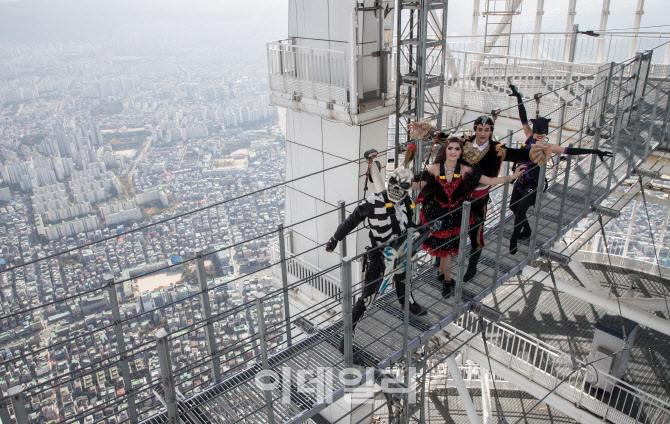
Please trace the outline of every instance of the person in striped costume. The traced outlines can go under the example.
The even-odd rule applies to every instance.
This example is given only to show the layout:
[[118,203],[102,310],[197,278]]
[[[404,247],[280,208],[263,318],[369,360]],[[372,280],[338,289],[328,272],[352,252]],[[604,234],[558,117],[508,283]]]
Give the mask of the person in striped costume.
[[[326,244],[326,250],[331,253],[340,241],[360,224],[367,219],[369,226],[369,237],[371,245],[367,252],[364,266],[365,276],[361,295],[355,303],[352,312],[352,320],[354,328],[375,298],[383,279],[385,262],[381,246],[387,244],[397,238],[406,236],[408,228],[415,226],[411,219],[414,205],[411,201],[409,194],[412,184],[413,172],[400,166],[392,174],[387,183],[387,189],[373,194],[365,198],[343,222],[339,225],[334,234]],[[427,314],[427,310],[416,302],[411,294],[411,290],[406,290],[403,274],[396,274],[393,278],[399,303],[404,307],[404,295],[409,291],[410,301],[409,310],[414,315],[422,316]],[[340,352],[344,351],[343,338],[340,344]],[[355,354],[355,362],[359,361],[360,357]]]
[[[440,258],[439,269],[437,280],[442,281],[442,297],[449,297],[455,284],[450,275],[451,255],[459,253],[459,237],[461,229],[462,208],[463,202],[479,184],[493,185],[512,181],[525,171],[525,166],[519,167],[513,175],[501,177],[489,177],[484,174],[482,169],[478,166],[472,167],[460,163],[463,146],[463,141],[457,137],[449,137],[439,148],[432,165],[415,177],[415,188],[421,188],[421,193],[416,201],[423,204],[420,215],[423,225],[429,225],[439,221],[439,230],[432,231],[430,236],[423,242],[423,247],[430,255]],[[475,222],[471,215],[469,219],[470,226]]]

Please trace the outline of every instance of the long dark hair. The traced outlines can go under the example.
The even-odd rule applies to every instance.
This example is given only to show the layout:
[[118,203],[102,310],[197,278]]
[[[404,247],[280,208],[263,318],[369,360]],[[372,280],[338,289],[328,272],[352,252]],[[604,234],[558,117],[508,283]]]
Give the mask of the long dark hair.
[[463,143],[462,139],[458,137],[452,136],[447,139],[446,142],[441,143],[439,148],[434,159],[433,164],[437,163],[441,163],[446,161],[446,150],[449,144],[453,144],[454,143],[458,144],[462,152],[463,148]]

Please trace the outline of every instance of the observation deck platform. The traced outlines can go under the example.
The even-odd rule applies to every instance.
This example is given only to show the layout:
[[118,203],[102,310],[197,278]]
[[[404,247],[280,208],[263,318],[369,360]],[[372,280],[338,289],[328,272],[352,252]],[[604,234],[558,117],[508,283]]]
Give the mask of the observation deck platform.
[[[617,100],[613,89],[605,92],[600,100],[605,104],[598,119],[604,125],[601,134],[609,135],[595,140],[593,131],[579,131],[580,138],[573,141],[589,148],[596,143],[600,149],[613,151],[614,157],[602,162],[595,156],[574,157],[571,161],[556,161],[557,169],[548,168],[545,175],[551,178],[547,191],[541,194],[537,206],[529,211],[529,219],[536,232],[529,242],[520,242],[517,255],[508,255],[508,242],[513,226],[513,217],[503,205],[498,201],[491,204],[485,228],[486,245],[475,278],[462,284],[462,302],[456,306],[454,296],[442,300],[440,293],[441,285],[435,278],[435,270],[426,257],[420,258],[412,280],[414,297],[430,311],[423,317],[411,316],[409,321],[408,350],[417,354],[462,314],[467,314],[473,302],[482,300],[537,259],[540,249],[549,249],[566,232],[591,213],[591,205],[601,204],[620,183],[631,176],[633,168],[642,164],[663,139],[667,122],[667,112],[664,107],[670,94],[670,81],[648,81],[640,102],[629,99],[627,107],[623,100],[635,95],[637,88]],[[342,319],[285,348],[276,350],[269,358],[268,368],[282,375],[282,367],[289,367],[293,372],[271,391],[274,421],[288,423],[329,423],[329,404],[345,397],[345,387],[335,378],[326,378],[321,370],[330,367],[336,377],[345,367],[344,361],[337,349],[342,332]],[[270,422],[265,394],[255,382],[262,369],[261,363],[254,363],[244,370],[201,392],[179,402],[182,421],[192,423],[226,422],[265,423]],[[378,298],[357,326],[354,345],[368,367],[385,370],[403,362],[403,312],[392,291]],[[167,412],[144,421],[148,423],[168,423]],[[308,377],[300,381],[295,377],[298,370],[307,372]],[[365,380],[376,378],[372,373],[361,368]],[[304,387],[321,388],[314,394],[306,394]],[[594,418],[605,419],[592,411],[584,413]],[[269,329],[281,327],[284,323],[270,323]],[[617,202],[612,208],[622,207],[625,203]],[[524,294],[517,301],[529,301]],[[660,168],[664,164],[655,164],[652,169]]]

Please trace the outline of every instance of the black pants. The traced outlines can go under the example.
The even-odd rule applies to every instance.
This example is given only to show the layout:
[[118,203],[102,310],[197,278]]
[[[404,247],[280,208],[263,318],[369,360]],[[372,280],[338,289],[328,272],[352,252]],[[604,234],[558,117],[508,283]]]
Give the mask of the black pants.
[[[380,248],[367,254],[368,256],[362,292],[360,296],[354,305],[352,312],[352,320],[354,329],[366,310],[366,303],[369,298],[375,295],[381,285],[385,267],[384,258]],[[396,289],[396,293],[401,306],[404,306],[405,285],[403,274],[396,274],[393,278]]]
[[515,214],[514,223],[514,229],[511,238],[513,240],[517,240],[520,236],[529,237],[532,231],[527,218],[527,212],[529,208],[535,204],[536,194],[535,190],[532,190],[528,193],[520,191],[515,187],[513,190],[510,202],[510,209]]
[[482,249],[484,246],[484,229],[487,211],[488,195],[484,198],[472,201],[470,215],[473,221],[474,221],[469,230],[469,235],[471,243],[471,252]]

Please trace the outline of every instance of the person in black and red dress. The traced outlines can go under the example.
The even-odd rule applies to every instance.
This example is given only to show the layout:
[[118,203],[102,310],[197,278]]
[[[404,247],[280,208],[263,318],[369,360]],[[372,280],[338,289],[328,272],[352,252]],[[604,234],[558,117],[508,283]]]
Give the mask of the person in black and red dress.
[[[512,181],[525,171],[525,166],[519,166],[514,175],[501,177],[487,177],[479,166],[472,168],[460,162],[464,142],[458,137],[451,137],[439,148],[434,161],[420,176],[415,176],[415,182],[413,188],[422,190],[416,202],[423,204],[420,216],[423,224],[432,224],[438,221],[439,230],[435,230],[423,243],[423,247],[429,254],[440,258],[438,280],[443,282],[442,293],[443,297],[449,296],[454,282],[450,277],[451,259],[451,254],[458,254],[460,228],[462,215],[462,206],[463,202],[479,184],[493,185]],[[470,225],[474,221],[470,217]]]

